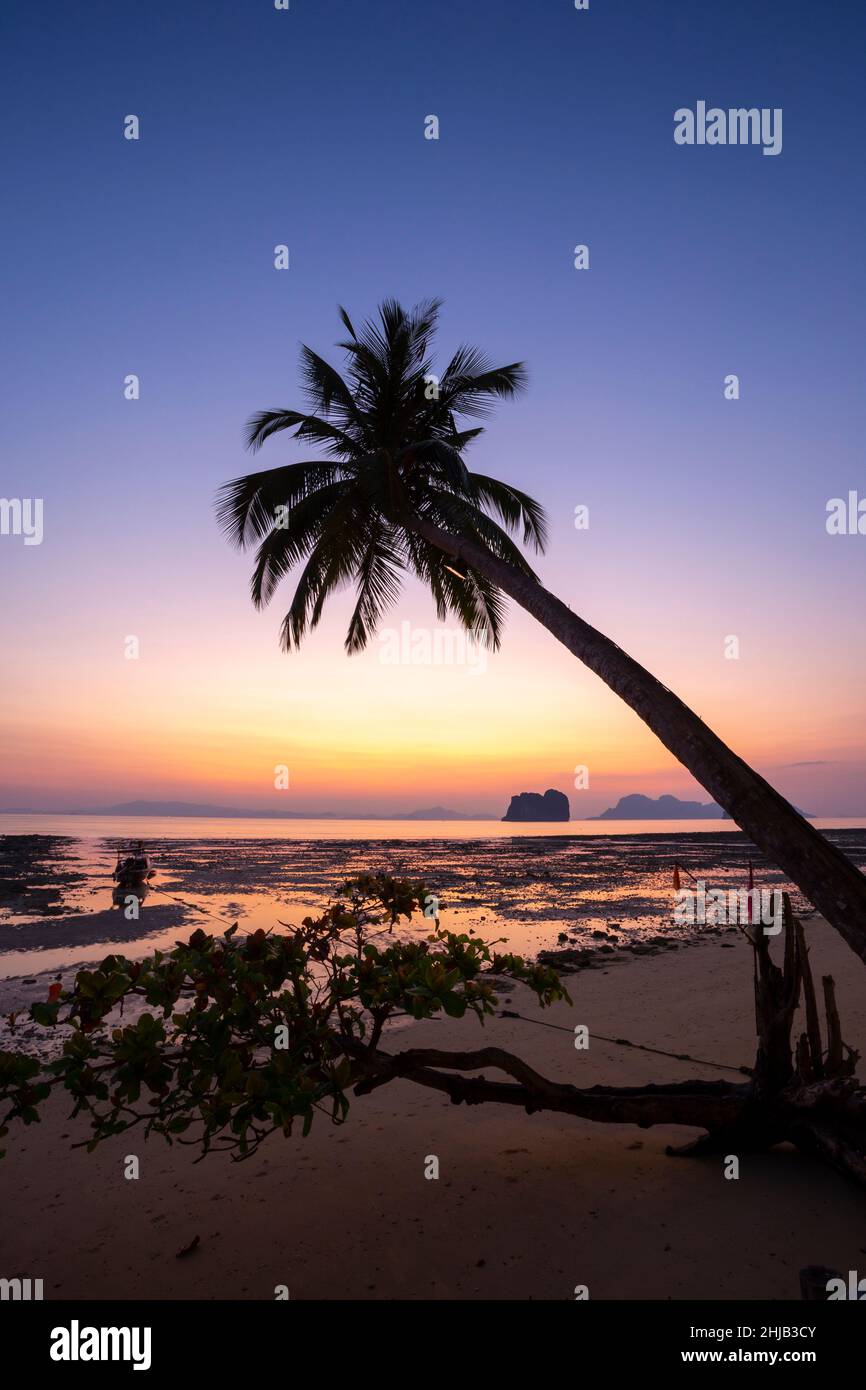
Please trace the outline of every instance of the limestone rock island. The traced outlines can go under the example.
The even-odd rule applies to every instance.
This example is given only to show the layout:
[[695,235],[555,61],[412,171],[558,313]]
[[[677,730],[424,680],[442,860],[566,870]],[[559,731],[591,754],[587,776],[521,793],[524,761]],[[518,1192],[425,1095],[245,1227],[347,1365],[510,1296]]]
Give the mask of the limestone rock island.
[[543,794],[532,792],[525,792],[513,796],[503,821],[566,822],[570,820],[570,807],[568,798],[563,792],[548,788]]

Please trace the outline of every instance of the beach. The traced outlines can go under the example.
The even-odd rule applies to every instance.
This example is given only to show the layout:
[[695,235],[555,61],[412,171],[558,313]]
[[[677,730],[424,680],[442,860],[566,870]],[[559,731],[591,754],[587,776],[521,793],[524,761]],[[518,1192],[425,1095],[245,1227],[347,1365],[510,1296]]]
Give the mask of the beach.
[[[402,1080],[352,1101],[347,1122],[337,1127],[319,1115],[308,1138],[275,1136],[240,1165],[215,1152],[199,1163],[197,1150],[134,1135],[107,1141],[91,1154],[73,1146],[88,1135],[61,1095],[48,1101],[40,1124],[10,1132],[0,1174],[5,1209],[29,1215],[5,1220],[0,1242],[3,1270],[44,1280],[45,1298],[271,1299],[282,1285],[293,1299],[572,1299],[581,1285],[592,1299],[799,1299],[799,1269],[817,1263],[843,1271],[862,1266],[866,1241],[863,1195],[853,1184],[788,1147],[740,1156],[740,1178],[726,1179],[723,1157],[668,1157],[665,1146],[685,1144],[697,1131],[671,1126],[640,1129],[491,1104],[468,1107]],[[525,986],[506,984],[499,1006],[523,1016],[490,1019],[483,1029],[474,1018],[393,1024],[381,1044],[390,1051],[411,1045],[469,1049],[491,1044],[516,1053],[546,1077],[583,1086],[736,1078],[733,1069],[752,1064],[755,1049],[751,948],[736,928],[715,928],[653,943],[645,934],[603,953],[599,947],[564,977],[574,1003],[541,1011]],[[846,1043],[866,1048],[866,1010],[857,958],[819,917],[804,918],[814,974],[834,976]],[[46,997],[51,971],[39,971],[37,951],[30,971],[0,983],[0,1012]],[[480,928],[509,924],[482,901],[466,914]],[[573,1046],[577,1024],[589,1029],[588,1050]],[[140,1177],[123,1177],[129,1154],[139,1157]],[[439,1178],[424,1177],[433,1156],[438,1160]],[[603,1039],[625,1040],[659,1051],[645,1051]]]

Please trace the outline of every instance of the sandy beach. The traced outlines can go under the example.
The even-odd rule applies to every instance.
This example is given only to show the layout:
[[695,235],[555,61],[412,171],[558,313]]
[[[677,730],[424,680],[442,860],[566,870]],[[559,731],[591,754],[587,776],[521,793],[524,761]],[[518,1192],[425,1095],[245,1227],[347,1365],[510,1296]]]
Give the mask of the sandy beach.
[[[742,1155],[739,1180],[725,1180],[721,1158],[682,1159],[666,1156],[665,1145],[685,1143],[696,1131],[609,1125],[491,1105],[467,1108],[400,1080],[353,1102],[347,1123],[337,1129],[321,1118],[307,1139],[274,1137],[250,1160],[236,1165],[217,1153],[196,1164],[196,1150],[130,1138],[106,1142],[92,1155],[71,1146],[86,1134],[61,1096],[51,1100],[39,1125],[10,1134],[0,1172],[4,1208],[27,1215],[4,1220],[0,1246],[3,1270],[45,1279],[45,1298],[271,1299],[280,1284],[296,1299],[573,1299],[576,1285],[587,1285],[591,1299],[800,1299],[798,1271],[809,1263],[843,1269],[862,1267],[866,1242],[866,1201],[854,1184],[786,1147],[761,1155]],[[621,957],[568,975],[574,1005],[539,1011],[522,985],[503,993],[502,1005],[557,1029],[515,1019],[440,1021],[397,1026],[384,1045],[503,1046],[551,1078],[587,1085],[728,1077],[733,1073],[604,1042],[597,1033],[735,1068],[752,1063],[754,1051],[751,950],[738,934],[723,933],[659,955]],[[846,1042],[866,1047],[866,1002],[859,987],[861,966],[835,932],[813,917],[806,923],[814,973],[835,976]],[[0,993],[2,1012],[41,991],[44,977],[31,987],[10,979]],[[590,1050],[575,1051],[572,1031],[578,1022],[590,1027]],[[124,1158],[132,1151],[140,1158],[140,1179],[124,1179]],[[425,1160],[439,1157],[439,1180],[425,1179]]]

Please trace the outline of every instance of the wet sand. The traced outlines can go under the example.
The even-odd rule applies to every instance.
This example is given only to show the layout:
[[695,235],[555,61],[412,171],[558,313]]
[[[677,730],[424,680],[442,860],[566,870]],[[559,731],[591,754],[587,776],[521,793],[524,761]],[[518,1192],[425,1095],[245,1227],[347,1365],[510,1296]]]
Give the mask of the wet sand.
[[[720,887],[745,887],[750,858],[760,887],[792,889],[779,872],[765,861],[739,831],[660,833],[649,828],[641,833],[542,835],[470,840],[450,837],[450,829],[436,838],[405,840],[166,839],[147,842],[157,870],[138,921],[128,921],[110,901],[117,839],[0,835],[0,976],[14,976],[96,960],[113,949],[136,957],[172,943],[195,926],[216,932],[238,920],[241,931],[300,921],[305,914],[320,912],[350,874],[378,869],[423,880],[438,897],[445,923],[507,941],[509,949],[531,956],[558,945],[597,950],[603,943],[618,951],[670,934],[685,943],[689,933],[671,924],[673,868],[678,863],[685,883],[692,877]],[[829,832],[854,861],[866,869],[866,830]],[[791,894],[796,912],[808,907],[795,890]]]

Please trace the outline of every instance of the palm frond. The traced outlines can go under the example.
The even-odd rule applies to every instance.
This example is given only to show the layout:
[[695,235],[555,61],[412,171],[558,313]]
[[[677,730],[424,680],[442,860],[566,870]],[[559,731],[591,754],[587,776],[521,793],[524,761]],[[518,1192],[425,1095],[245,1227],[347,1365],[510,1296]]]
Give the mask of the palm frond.
[[346,650],[350,655],[362,650],[374,634],[384,612],[396,602],[401,588],[401,565],[399,561],[399,542],[393,527],[379,527],[372,536],[357,571],[357,600],[351,618],[345,643]]
[[454,425],[448,437],[448,442],[461,454],[468,446],[472,442],[484,433],[484,427],[475,427],[460,431]]
[[506,532],[480,508],[465,499],[436,488],[430,488],[426,494],[423,514],[447,532],[470,539],[529,577],[537,578],[525,557]]
[[433,596],[439,621],[444,621],[450,616],[454,616],[467,631],[471,631],[480,645],[495,649],[499,648],[504,616],[504,606],[497,589],[468,566],[462,574],[457,574],[444,553],[419,536],[413,534],[408,541],[408,560],[410,568],[429,588]]
[[450,442],[440,439],[432,438],[411,444],[398,455],[398,460],[408,459],[413,473],[420,464],[423,479],[431,473],[441,478],[456,491],[467,494],[471,492],[471,477],[459,452]]
[[246,426],[246,447],[255,453],[271,435],[286,429],[294,429],[294,438],[324,443],[335,456],[350,458],[357,451],[358,445],[347,432],[336,425],[317,416],[284,409],[259,412],[249,419]]
[[344,307],[340,305],[338,308],[339,315],[351,338],[355,340],[357,336],[355,330],[347,312]]
[[458,570],[441,551],[417,534],[417,522],[427,519],[459,540],[470,541],[529,577],[535,574],[510,532],[541,552],[547,541],[547,524],[542,508],[527,493],[487,475],[468,471],[463,455],[484,427],[463,425],[460,417],[486,417],[498,400],[511,398],[526,385],[526,371],[520,362],[497,366],[475,346],[460,345],[438,378],[431,356],[442,304],[433,298],[408,309],[392,298],[382,302],[377,316],[356,325],[341,305],[338,316],[348,337],[339,344],[346,357],[343,374],[306,344],[301,349],[301,377],[308,410],[275,409],[256,413],[247,424],[247,444],[255,452],[273,435],[288,430],[296,441],[317,445],[329,457],[250,474],[225,484],[217,496],[218,521],[232,542],[241,547],[258,542],[250,587],[254,604],[266,605],[283,579],[298,565],[301,571],[281,630],[284,649],[292,651],[317,624],[329,595],[351,583],[357,592],[345,644],[351,654],[367,645],[385,611],[398,599],[403,575],[408,569],[430,589],[440,621],[450,616],[497,648],[504,617],[503,594],[484,575],[465,563]]
[[475,494],[481,503],[493,509],[510,531],[516,531],[522,524],[524,544],[532,544],[536,552],[543,552],[546,547],[548,535],[547,519],[542,506],[527,494],[510,485],[482,474],[472,472],[468,475]]
[[275,525],[259,546],[251,579],[251,597],[256,608],[267,605],[280,581],[302,559],[309,554],[329,525],[334,529],[339,527],[344,517],[348,517],[353,505],[353,496],[344,482],[334,482],[308,495],[289,509],[283,525]]
[[281,626],[281,645],[286,652],[299,649],[304,637],[318,625],[327,598],[347,583],[359,559],[357,537],[347,530],[336,543],[333,536],[322,536],[310,555],[298,581],[291,604]]
[[496,398],[509,399],[525,388],[527,381],[525,365],[519,362],[497,367],[477,348],[463,344],[455,353],[448,365],[441,381],[441,401],[451,411],[482,418],[492,413]]
[[338,411],[345,422],[361,423],[356,401],[350,387],[335,368],[306,345],[301,345],[301,371],[305,394],[312,405],[315,413],[329,414],[333,411]]
[[318,488],[339,478],[343,470],[342,465],[318,460],[296,463],[239,477],[221,486],[217,493],[216,508],[218,524],[232,544],[242,548],[267,534],[275,524],[276,508],[282,506],[290,507]]
[[467,577],[466,584],[472,588],[474,606],[477,614],[477,619],[473,629],[475,639],[481,645],[495,651],[500,649],[502,632],[504,625],[504,602],[500,590],[483,576],[470,568]]

